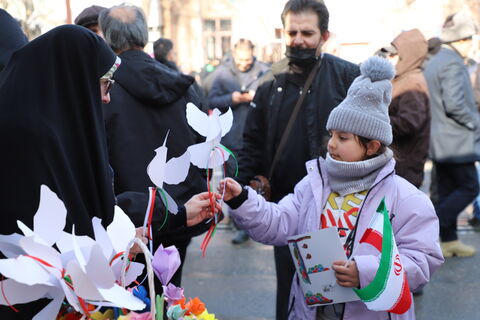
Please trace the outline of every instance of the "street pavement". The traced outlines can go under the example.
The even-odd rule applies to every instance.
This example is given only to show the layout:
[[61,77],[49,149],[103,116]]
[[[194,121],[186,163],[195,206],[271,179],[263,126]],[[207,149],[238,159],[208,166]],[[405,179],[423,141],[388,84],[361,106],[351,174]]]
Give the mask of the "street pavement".
[[[222,224],[220,229],[216,233],[207,250],[206,256],[202,257],[200,246],[204,235],[193,239],[189,247],[183,271],[182,285],[185,290],[185,296],[190,297],[198,296],[205,303],[208,310],[221,320],[253,320],[274,319],[275,307],[276,280],[273,253],[273,247],[260,244],[250,240],[240,245],[230,244],[234,233],[227,224]],[[425,287],[423,295],[415,297],[415,304],[417,320],[480,320],[480,304],[478,300],[480,292],[480,253],[473,257],[465,258],[448,258],[445,263],[433,276],[430,283]],[[471,230],[466,223],[471,207],[459,217],[459,236],[462,241],[475,247],[480,251],[480,234]],[[428,175],[425,184],[428,186]]]

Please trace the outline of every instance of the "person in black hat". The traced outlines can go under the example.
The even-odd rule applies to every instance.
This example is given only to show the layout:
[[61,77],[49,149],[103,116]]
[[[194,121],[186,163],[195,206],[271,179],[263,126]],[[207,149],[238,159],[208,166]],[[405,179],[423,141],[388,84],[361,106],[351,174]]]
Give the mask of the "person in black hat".
[[99,14],[107,8],[95,5],[93,5],[87,8],[86,8],[78,15],[74,21],[75,24],[82,26],[89,29],[95,33],[103,38],[103,34],[99,26],[98,21]]

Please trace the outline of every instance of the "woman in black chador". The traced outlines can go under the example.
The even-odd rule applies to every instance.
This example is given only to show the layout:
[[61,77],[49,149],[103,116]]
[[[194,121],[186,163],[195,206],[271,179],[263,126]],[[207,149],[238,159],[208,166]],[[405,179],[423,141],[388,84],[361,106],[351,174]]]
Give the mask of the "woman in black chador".
[[[91,220],[93,216],[101,218],[105,227],[112,221],[114,209],[114,196],[112,186],[112,174],[108,163],[102,107],[102,102],[109,103],[110,78],[119,63],[116,56],[103,40],[87,29],[79,26],[65,25],[56,28],[37,38],[13,54],[9,62],[0,75],[0,207],[1,213],[0,234],[19,232],[16,221],[20,220],[31,228],[33,224],[33,218],[39,203],[40,187],[43,183],[52,189],[65,204],[68,213],[66,231],[70,232],[73,223],[77,235],[93,235]],[[31,319],[44,305],[41,301],[25,305],[18,305],[19,313],[15,313],[7,307],[0,307],[0,319]]]
[[0,8],[0,71],[4,68],[9,59],[13,52],[24,46],[29,41],[21,29],[19,23],[6,11]]

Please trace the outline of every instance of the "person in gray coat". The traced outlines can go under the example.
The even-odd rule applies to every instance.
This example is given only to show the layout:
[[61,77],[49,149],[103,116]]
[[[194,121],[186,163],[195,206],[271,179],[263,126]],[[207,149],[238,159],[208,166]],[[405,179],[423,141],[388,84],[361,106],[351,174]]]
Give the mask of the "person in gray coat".
[[441,49],[426,63],[424,72],[429,88],[432,120],[431,125],[431,134],[430,155],[435,167],[437,176],[438,200],[436,208],[440,223],[440,234],[442,250],[445,257],[456,256],[470,256],[475,254],[475,248],[464,244],[457,239],[456,226],[457,217],[462,210],[474,200],[479,191],[479,186],[474,162],[480,160],[480,125],[473,92],[468,73],[464,60],[472,46],[472,36],[477,33],[477,29],[472,19],[464,11],[448,16],[443,26],[441,37],[443,41]]

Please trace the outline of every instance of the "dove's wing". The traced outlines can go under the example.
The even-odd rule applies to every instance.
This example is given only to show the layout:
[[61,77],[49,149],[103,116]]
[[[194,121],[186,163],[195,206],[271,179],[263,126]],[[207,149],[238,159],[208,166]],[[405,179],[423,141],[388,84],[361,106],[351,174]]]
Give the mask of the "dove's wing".
[[183,182],[187,177],[190,165],[190,154],[187,149],[184,154],[177,158],[172,158],[167,162],[165,166],[164,183],[171,184],[177,184]]
[[203,112],[197,107],[192,103],[188,103],[186,107],[186,114],[187,120],[190,126],[201,135],[205,137],[209,134],[209,118],[207,114]]
[[[49,292],[48,298],[52,300],[39,312],[31,319],[33,320],[56,319],[59,312],[62,304],[66,295],[64,293],[60,288],[52,288]],[[80,307],[76,304],[76,300],[73,300],[72,294],[66,296],[70,298],[69,303],[73,303],[74,308],[78,311],[80,311]],[[66,287],[66,284],[62,281],[61,283]]]
[[107,228],[107,232],[108,234],[115,252],[121,252],[127,249],[127,245],[129,244],[132,239],[134,239],[136,234],[134,225],[130,219],[123,211],[119,206],[115,206],[114,217],[113,221]]
[[34,237],[24,237],[19,241],[21,248],[25,251],[27,255],[40,258],[48,263],[54,267],[46,268],[47,271],[52,274],[57,278],[61,278],[62,276],[61,271],[63,267],[63,264],[61,260],[61,256],[59,252],[51,246],[43,244],[36,242]]
[[223,165],[230,155],[222,149],[217,148],[220,144],[220,135],[218,135],[216,139],[193,145],[188,148],[188,150],[191,155],[191,162],[196,166],[200,168],[207,168],[212,169]]
[[222,134],[221,135],[222,137],[226,135],[230,130],[232,126],[233,122],[233,113],[230,107],[227,112],[223,114],[219,117],[220,119],[221,130]]
[[0,251],[5,257],[9,258],[13,258],[18,256],[24,254],[24,253],[23,249],[21,249],[19,241],[23,238],[23,236],[19,234],[15,233],[8,235],[0,235]]
[[110,259],[112,255],[113,251],[113,248],[112,243],[109,236],[107,232],[101,223],[101,219],[97,218],[99,217],[95,217],[93,218],[92,219],[92,224],[93,226],[96,243],[100,246],[105,257],[105,258]]
[[44,285],[28,285],[17,282],[12,279],[6,279],[0,282],[0,286],[3,290],[8,296],[8,302],[5,300],[6,296],[4,295],[0,295],[0,305],[10,305],[21,304],[30,302],[38,300],[44,297],[50,289],[51,287]]
[[80,248],[91,247],[95,242],[93,239],[88,236],[72,236],[72,234],[66,232],[62,232],[62,234],[58,240],[57,239],[56,245],[59,250],[62,254],[63,255],[66,253],[74,250],[74,249],[73,241],[74,237],[76,242]]
[[45,268],[41,266],[39,262],[29,257],[23,256],[18,256],[20,257],[9,259],[0,259],[0,273],[4,276],[14,280],[19,283],[29,285],[48,284],[50,276],[49,272]]
[[65,226],[67,212],[64,204],[53,191],[51,191],[49,187],[45,185],[41,185],[40,194],[40,203],[34,218],[34,226],[33,230],[35,234],[45,241],[50,246],[54,244],[60,236]]

